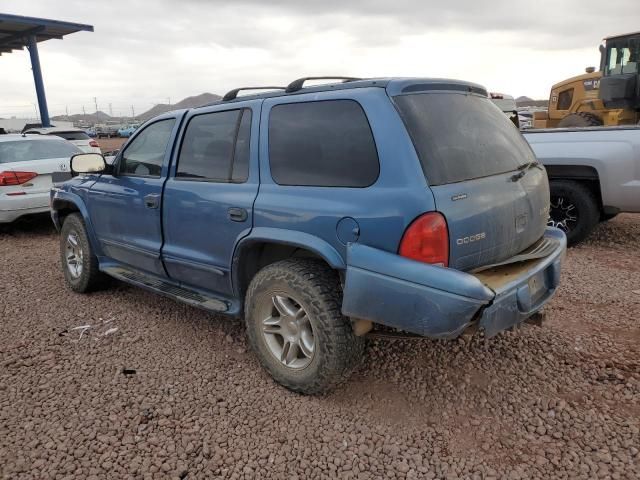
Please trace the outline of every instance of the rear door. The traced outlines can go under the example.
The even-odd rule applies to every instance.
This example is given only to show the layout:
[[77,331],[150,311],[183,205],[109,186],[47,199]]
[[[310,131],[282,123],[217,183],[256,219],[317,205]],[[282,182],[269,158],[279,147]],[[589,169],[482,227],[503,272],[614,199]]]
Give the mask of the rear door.
[[230,265],[234,248],[238,241],[250,233],[253,222],[253,204],[258,191],[259,179],[257,150],[260,101],[195,109],[189,113],[184,123],[181,143],[175,154],[169,178],[165,184],[163,216],[164,243],[162,257],[168,275],[175,281],[223,295],[231,294]]
[[160,256],[162,242],[161,219],[162,188],[167,176],[173,144],[183,113],[173,113],[159,118],[146,125],[126,146],[115,160],[115,172],[111,174],[101,174],[87,194],[88,209],[95,232],[103,251],[109,257],[131,267],[158,275],[165,276]]
[[438,209],[447,218],[450,240],[450,266],[462,270],[469,270],[508,259],[525,249],[541,238],[545,230],[549,204],[548,182],[544,168],[538,164],[532,151],[517,129],[489,99],[475,93],[440,91],[396,96],[394,100],[411,136]]

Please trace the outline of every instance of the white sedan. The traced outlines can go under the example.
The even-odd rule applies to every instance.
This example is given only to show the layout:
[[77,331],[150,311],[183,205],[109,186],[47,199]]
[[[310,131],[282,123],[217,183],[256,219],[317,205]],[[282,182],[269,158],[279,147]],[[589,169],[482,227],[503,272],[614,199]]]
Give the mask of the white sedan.
[[39,128],[32,128],[23,132],[26,134],[30,134],[53,135],[64,139],[72,143],[78,147],[84,152],[89,153],[101,153],[101,150],[97,141],[89,137],[89,136],[84,130],[75,128],[55,127],[41,127]]
[[25,215],[45,212],[49,211],[49,193],[52,186],[52,174],[59,171],[69,172],[70,157],[82,151],[78,147],[63,139],[55,136],[7,134],[0,136],[0,223],[9,223]]

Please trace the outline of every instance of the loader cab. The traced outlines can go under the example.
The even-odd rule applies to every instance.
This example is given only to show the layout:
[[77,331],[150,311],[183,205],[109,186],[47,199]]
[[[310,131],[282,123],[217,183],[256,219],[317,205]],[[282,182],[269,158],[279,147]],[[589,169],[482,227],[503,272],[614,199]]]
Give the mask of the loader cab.
[[605,38],[605,43],[601,48],[601,64],[602,76],[599,95],[604,104],[605,108],[636,110],[640,110],[640,32],[636,33]]

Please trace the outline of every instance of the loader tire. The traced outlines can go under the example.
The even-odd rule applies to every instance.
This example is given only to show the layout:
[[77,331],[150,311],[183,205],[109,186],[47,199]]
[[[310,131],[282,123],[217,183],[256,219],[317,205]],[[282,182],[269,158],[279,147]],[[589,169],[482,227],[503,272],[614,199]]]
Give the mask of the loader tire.
[[586,127],[603,126],[603,121],[596,115],[592,113],[588,112],[579,112],[570,114],[565,117],[558,123],[558,127],[562,128],[581,127]]

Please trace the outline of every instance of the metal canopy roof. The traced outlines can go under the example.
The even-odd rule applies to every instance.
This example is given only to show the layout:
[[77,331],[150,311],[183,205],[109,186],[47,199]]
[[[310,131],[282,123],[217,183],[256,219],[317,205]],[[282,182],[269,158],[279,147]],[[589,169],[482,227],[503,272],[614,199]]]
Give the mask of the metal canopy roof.
[[54,38],[61,39],[66,35],[80,31],[88,31],[93,32],[93,26],[89,25],[46,19],[5,14],[0,14],[0,56],[3,53],[9,53],[15,50],[21,50],[29,45],[29,37],[34,35],[37,43]]

